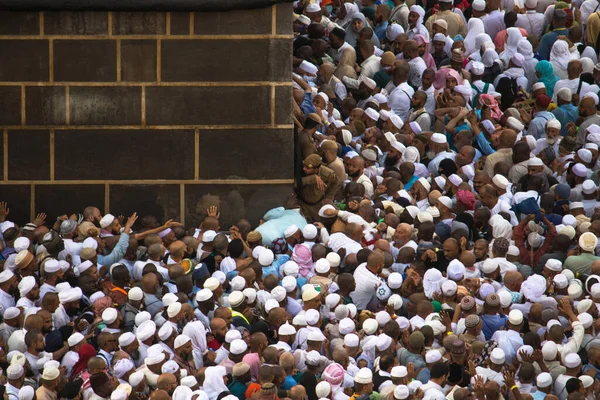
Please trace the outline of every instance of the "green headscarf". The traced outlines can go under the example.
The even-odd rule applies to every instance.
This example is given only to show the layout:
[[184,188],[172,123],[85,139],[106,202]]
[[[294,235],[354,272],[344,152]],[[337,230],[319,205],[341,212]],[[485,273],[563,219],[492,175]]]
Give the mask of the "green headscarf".
[[535,71],[542,76],[536,81],[544,84],[546,88],[546,92],[549,97],[553,97],[554,85],[560,80],[554,73],[552,64],[548,61],[542,60],[535,66]]

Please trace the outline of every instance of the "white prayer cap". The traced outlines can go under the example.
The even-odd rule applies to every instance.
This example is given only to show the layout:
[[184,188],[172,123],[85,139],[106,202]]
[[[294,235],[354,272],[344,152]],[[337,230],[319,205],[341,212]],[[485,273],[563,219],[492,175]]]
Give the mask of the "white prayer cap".
[[137,330],[136,332],[136,336],[139,341],[143,341],[147,340],[155,334],[156,330],[156,325],[154,321],[148,320],[149,321],[145,321],[139,325]]
[[329,102],[329,98],[326,93],[322,92],[320,92],[315,95],[320,97],[327,103]]
[[191,339],[189,336],[183,334],[179,334],[175,339],[174,344],[174,348],[176,349],[181,347],[192,340]]
[[397,272],[393,272],[388,276],[387,281],[388,285],[390,289],[397,289],[401,287],[403,280],[402,275]]
[[302,300],[305,302],[312,300],[318,297],[320,293],[316,290],[314,286],[310,285],[304,285],[302,289]]
[[142,371],[136,371],[129,376],[129,381],[130,385],[134,388],[138,386],[145,378],[144,372]]
[[59,300],[61,304],[77,301],[81,300],[82,294],[82,290],[78,287],[74,288],[70,288],[59,292]]
[[336,320],[340,321],[348,317],[350,313],[348,308],[347,306],[343,304],[339,304],[335,309],[334,313],[335,315]]
[[351,132],[345,129],[343,129],[341,130],[342,136],[342,140],[344,145],[348,145],[352,140],[352,136]]
[[30,241],[27,237],[21,236],[16,239],[13,244],[13,247],[17,253],[21,251],[26,250],[28,249],[30,245]]
[[[209,289],[201,289],[196,295],[196,299],[198,302],[202,302],[207,301],[213,298],[213,294],[211,290]],[[230,305],[231,303],[231,299],[229,299],[230,301]]]
[[299,229],[296,225],[290,225],[285,229],[284,234],[285,238],[288,238],[295,234]]
[[326,258],[322,258],[318,260],[317,260],[315,264],[315,271],[318,273],[328,273],[330,270],[330,265]]
[[165,341],[173,334],[174,330],[172,325],[170,324],[164,323],[160,328],[158,331],[158,336],[161,341]]
[[245,299],[245,297],[243,293],[239,291],[232,291],[228,299],[231,306],[234,307],[241,305]]
[[300,63],[299,69],[304,72],[311,75],[316,75],[318,70],[318,68],[313,64],[305,60],[304,60]]
[[426,363],[431,364],[435,363],[441,360],[442,356],[439,350],[435,349],[426,352],[426,356],[425,359]]
[[132,361],[128,358],[124,358],[117,361],[114,366],[113,369],[116,377],[120,379],[124,376],[124,374],[134,369],[134,365]]
[[24,372],[24,367],[18,364],[10,364],[6,371],[8,380],[14,380],[18,379],[23,376]]
[[449,209],[452,209],[453,203],[452,204],[452,199],[449,198],[451,197],[445,196],[440,196],[438,199],[438,208],[440,203]]
[[238,275],[233,278],[230,283],[231,289],[234,291],[240,291],[244,289],[246,284],[246,282],[244,278]]
[[321,342],[326,340],[326,338],[321,331],[316,330],[312,330],[308,333],[307,338],[307,340],[310,341]]
[[511,294],[507,291],[506,290],[502,290],[497,293],[500,299],[500,304],[502,308],[508,308],[512,303],[512,298]]
[[525,127],[523,123],[516,118],[511,116],[510,118],[509,116],[506,122],[508,126],[518,132],[521,132]]
[[519,248],[517,246],[511,245],[510,245],[507,252],[507,255],[515,256],[519,256],[520,254]]
[[353,320],[349,318],[343,318],[339,323],[339,330],[340,334],[345,335],[347,335],[351,333],[356,330],[355,324]]
[[549,128],[557,129],[561,129],[561,124],[559,120],[554,118],[554,119],[549,120],[546,124],[546,127]]
[[379,351],[384,351],[389,348],[392,343],[392,338],[389,336],[385,334],[380,334],[377,338],[376,342],[376,346]]
[[143,292],[141,288],[137,287],[134,287],[130,289],[128,293],[128,299],[134,301],[141,301],[143,298]]
[[296,334],[296,329],[291,325],[287,322],[286,323],[281,325],[278,330],[278,334],[281,335],[292,335]]
[[331,384],[326,381],[322,381],[317,384],[317,385],[315,389],[316,394],[319,399],[326,398],[328,397],[331,392]]
[[581,285],[575,281],[571,281],[569,285],[568,290],[568,295],[573,299],[577,299],[583,294],[583,290]]
[[77,331],[70,336],[69,337],[67,341],[69,346],[72,347],[76,346],[78,344],[85,339],[83,335]]
[[[572,93],[570,89],[569,88],[563,87],[557,91],[557,97],[562,100],[570,102],[572,99]],[[558,121],[557,119],[553,119],[549,121]]]
[[306,326],[306,319],[304,314],[300,313],[293,318],[292,323],[293,325],[298,326]]
[[535,232],[530,232],[527,238],[528,245],[532,248],[539,248],[542,244],[542,237],[539,233]]
[[247,288],[242,291],[242,292],[246,299],[248,304],[252,304],[255,302],[257,295],[257,293],[255,289],[253,288]]
[[267,314],[273,309],[279,307],[279,305],[278,301],[272,298],[266,301],[264,307]]
[[591,194],[596,192],[598,188],[597,187],[594,182],[594,181],[587,179],[589,180],[584,181],[582,185],[582,190],[584,194]]
[[164,307],[168,307],[172,304],[178,301],[178,298],[176,294],[172,293],[168,293],[164,295],[162,299],[162,303]]
[[433,133],[431,137],[431,141],[438,144],[443,144],[447,143],[447,139],[445,135],[440,133]]
[[392,368],[391,372],[391,376],[397,378],[402,378],[406,376],[407,376],[407,370],[406,366],[396,366]]
[[264,250],[260,252],[258,260],[262,267],[270,266],[273,263],[274,259],[274,255],[271,249],[265,249]]
[[[549,374],[551,373],[543,372],[538,375],[537,374],[536,383],[538,388],[545,388],[551,386],[553,381],[552,376]],[[532,0],[525,0],[528,1],[532,1]],[[538,0],[534,0],[533,1],[537,1]]]
[[356,374],[354,377],[354,381],[357,383],[363,384],[367,384],[372,382],[373,376],[372,371],[368,368],[361,368]]
[[581,160],[587,163],[590,163],[592,160],[593,155],[592,154],[590,150],[584,148],[577,150],[577,154]]
[[577,316],[579,321],[580,321],[584,328],[589,328],[593,323],[593,318],[589,313],[585,312],[584,312],[582,313],[581,313]]
[[588,98],[594,99],[593,100],[595,105],[598,105],[599,103],[599,98],[595,93],[591,92],[588,92],[582,96],[581,99],[582,100]]
[[277,286],[271,290],[271,294],[272,298],[278,302],[280,302],[284,300],[287,296],[287,291],[281,286]]
[[459,176],[455,174],[451,174],[448,178],[449,181],[455,186],[459,186],[464,181]]
[[449,262],[447,269],[447,274],[448,278],[453,280],[455,281],[459,281],[463,279],[466,269],[463,263],[458,260],[459,259],[455,259]]
[[304,239],[311,240],[315,239],[317,235],[318,231],[316,226],[312,224],[306,224],[302,231]]
[[390,120],[394,126],[398,129],[401,129],[404,125],[404,123],[401,118],[397,115],[394,114],[390,116]]
[[509,314],[508,318],[509,322],[513,325],[520,325],[523,321],[523,315],[521,311],[519,310],[512,310]]
[[532,87],[532,91],[535,91],[540,89],[545,88],[545,84],[542,82],[536,82]]
[[546,267],[550,270],[556,272],[560,272],[562,269],[562,263],[560,260],[554,259],[548,259],[545,264],[545,268]]
[[180,381],[181,385],[191,388],[197,385],[198,383],[195,377],[193,375],[191,376],[182,377]]
[[42,379],[43,379],[47,381],[51,381],[56,379],[60,376],[60,372],[58,368],[56,367],[48,367],[43,369]]
[[408,384],[409,391],[412,393],[410,394],[414,394],[418,388],[420,388],[423,384],[423,383],[415,379]]
[[446,40],[446,36],[441,33],[434,34],[433,41],[440,41],[445,42]]
[[136,326],[139,327],[143,322],[151,320],[152,317],[151,316],[149,312],[145,311],[142,311],[135,315],[134,321]]
[[109,325],[116,321],[118,316],[118,312],[115,308],[109,307],[104,310],[102,314],[102,320],[108,325]]
[[496,131],[495,125],[489,120],[483,120],[481,124],[486,132],[491,135],[493,133]]
[[488,258],[483,263],[481,267],[481,271],[485,274],[489,274],[495,272],[499,267],[499,262]]
[[235,339],[230,345],[230,352],[235,355],[239,355],[245,353],[248,347],[245,341],[240,339]]
[[[474,61],[471,65],[471,73],[475,75],[483,75],[483,74],[485,70],[485,66],[483,63],[476,61]],[[475,1],[473,4],[473,7],[475,7]],[[484,7],[485,9],[485,4],[483,1]]]
[[[567,278],[564,274],[560,273],[554,276],[553,281],[555,285],[558,289],[563,289],[567,288],[569,283]],[[599,288],[600,290],[600,285]]]
[[591,286],[590,294],[594,297],[600,297],[600,283],[595,283],[595,284]]
[[495,364],[499,365],[503,365],[505,362],[505,353],[502,349],[498,348],[496,348],[491,352],[490,357],[490,361]]
[[508,179],[502,175],[498,174],[496,174],[492,179],[493,184],[497,187],[501,189],[506,189],[509,183]]
[[594,252],[596,247],[598,243],[598,239],[595,234],[594,234],[590,232],[586,232],[581,235],[579,239],[579,245],[581,249],[587,252]]
[[21,297],[24,297],[35,287],[36,283],[35,278],[32,276],[27,276],[22,278],[18,285],[19,292]]
[[389,297],[387,305],[388,304],[393,306],[394,310],[398,310],[402,307],[403,303],[402,297],[401,296],[397,294],[394,294]]
[[519,53],[515,53],[510,59],[511,62],[516,66],[520,67],[522,66],[524,61],[524,57],[523,55]]
[[213,242],[217,234],[214,230],[206,230],[208,231],[204,231],[202,235],[202,242],[205,243],[209,243]]
[[113,391],[112,392],[110,396],[110,400],[126,400],[128,397],[127,393],[123,390],[117,389]]
[[304,11],[312,13],[316,12],[320,12],[321,10],[320,6],[316,3],[311,3],[313,4],[309,4]]
[[344,345],[347,347],[358,347],[360,342],[359,338],[356,334],[352,333],[344,335]]
[[340,304],[341,298],[340,294],[335,293],[331,293],[326,296],[325,301],[326,305],[328,306],[330,310],[334,308],[339,304]]
[[576,353],[570,353],[566,355],[564,359],[564,363],[565,367],[570,368],[575,368],[581,364],[581,360],[580,356]]
[[169,318],[172,318],[176,316],[180,313],[182,308],[182,304],[179,302],[175,302],[171,304],[170,304],[167,309],[167,314]]
[[380,327],[382,327],[386,325],[391,319],[391,317],[388,312],[387,312],[383,310],[376,313],[375,318],[379,326]]
[[583,164],[579,163],[578,163],[573,166],[572,170],[575,175],[579,177],[587,177],[587,169]]
[[536,157],[533,157],[528,160],[527,164],[528,168],[530,166],[542,166],[544,165],[542,160],[540,158]]
[[584,299],[580,301],[579,301],[577,305],[577,312],[580,313],[584,313],[588,311],[591,306],[592,306],[593,302],[591,299]]
[[419,135],[422,133],[422,129],[420,125],[415,121],[413,121],[408,124],[415,135]]
[[225,273],[219,270],[217,270],[210,276],[217,279],[221,285],[225,283],[227,279]]
[[364,321],[362,326],[363,330],[368,334],[366,335],[371,335],[375,333],[379,326],[379,325],[376,320],[372,318],[369,318]]
[[296,279],[292,276],[285,276],[282,281],[282,286],[288,293],[296,289],[297,285]]
[[569,210],[574,210],[580,208],[584,208],[583,202],[573,202],[569,204]]
[[315,325],[319,322],[320,315],[319,311],[318,311],[314,309],[310,309],[305,312],[305,314],[306,320],[309,325]]
[[331,252],[327,254],[326,258],[329,263],[331,268],[335,268],[340,266],[341,260],[340,256],[336,253],[335,252]]
[[24,385],[19,391],[18,396],[18,400],[32,400],[35,394],[35,389],[34,391],[33,387]]
[[119,336],[119,343],[120,347],[124,347],[128,346],[133,343],[136,339],[136,335],[131,332],[125,332]]
[[455,294],[456,294],[458,287],[457,283],[455,281],[451,280],[446,280],[442,285],[442,293],[446,296],[451,296]]
[[563,216],[562,223],[567,226],[569,226],[575,228],[577,223],[576,219],[573,215],[569,214],[567,214]]
[[211,276],[211,277],[206,280],[203,285],[204,288],[209,290],[214,291],[220,286],[220,283],[218,279]]
[[[373,97],[380,105],[386,103],[387,103],[388,99],[387,98],[384,94],[380,93],[376,93],[378,94],[373,95]],[[389,117],[390,113],[390,112],[386,110],[381,110],[380,113],[381,116],[382,112],[382,111],[386,111],[386,113]]]
[[[365,84],[366,87],[372,90],[374,90],[376,87],[376,82],[372,79],[368,77],[365,77],[361,79],[361,82]],[[375,120],[377,120],[376,118]]]
[[225,338],[225,342],[230,343],[231,343],[235,340],[240,339],[242,338],[241,333],[236,329],[231,329],[226,333]]
[[375,110],[370,107],[368,107],[364,112],[369,118],[375,121],[378,121],[379,117],[379,113]]
[[408,386],[404,385],[397,385],[394,389],[393,395],[395,399],[400,400],[404,400],[409,398],[410,392]]
[[83,242],[83,248],[91,248],[95,250],[97,249],[98,243],[93,237],[87,237]]
[[148,355],[145,359],[145,364],[149,366],[150,365],[155,365],[161,363],[165,358],[165,354],[162,352],[152,355]]
[[100,221],[100,227],[104,229],[111,225],[115,219],[115,217],[111,214],[106,214]]
[[361,153],[361,155],[365,160],[373,162],[377,161],[377,152],[371,148],[370,148],[363,150]]
[[48,259],[44,264],[44,271],[48,273],[53,273],[57,272],[61,270],[60,265],[58,261],[53,259]]
[[357,315],[357,308],[354,304],[350,303],[346,305],[350,313],[350,317],[353,318]]

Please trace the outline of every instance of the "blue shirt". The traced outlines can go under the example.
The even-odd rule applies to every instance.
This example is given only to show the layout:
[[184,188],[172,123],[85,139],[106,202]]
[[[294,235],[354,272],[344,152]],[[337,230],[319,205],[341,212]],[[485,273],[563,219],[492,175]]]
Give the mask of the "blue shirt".
[[404,185],[404,189],[408,191],[409,190],[410,190],[413,184],[417,181],[419,177],[417,175],[413,175],[413,177]]
[[309,93],[305,92],[303,101],[300,105],[300,108],[303,112],[305,117],[310,113],[316,113],[316,110],[312,102],[311,95],[311,93]]
[[552,113],[561,123],[561,130],[560,132],[561,136],[565,136],[568,134],[567,123],[571,122],[575,123],[575,122],[579,115],[578,108],[570,103],[568,104],[564,104],[559,106],[559,107],[552,111]]
[[507,318],[506,316],[494,315],[481,315],[480,317],[482,320],[483,325],[482,330],[484,334],[486,341],[490,340],[494,333],[501,328],[506,326]]
[[419,381],[424,384],[428,383],[430,379],[430,371],[428,368],[424,368],[422,369],[421,369],[416,378]]
[[546,124],[549,120],[554,119],[554,114],[547,111],[540,111],[535,113],[533,118],[530,123],[528,128],[526,134],[533,136],[536,140],[545,137],[545,132]]
[[533,400],[544,400],[547,395],[547,394],[541,391],[537,390],[536,392],[532,393],[531,392],[531,396],[533,397]]
[[559,28],[547,33],[542,37],[538,50],[539,58],[542,60],[549,60],[550,52],[553,45],[559,36],[563,35],[568,37],[568,30],[565,28]]
[[477,143],[482,153],[487,156],[488,155],[495,153],[495,149],[493,149],[493,148],[487,140],[484,135],[483,132],[479,132],[481,133],[477,136]]
[[582,369],[582,374],[586,374],[587,372],[591,370],[595,371],[595,379],[600,379],[600,369],[599,369],[592,364],[585,364]]
[[379,39],[381,41],[385,39],[386,37],[386,31],[388,26],[388,22],[387,20],[382,23],[375,26],[374,31],[374,32]]
[[297,385],[298,384],[296,380],[291,376],[287,375],[285,380],[281,387],[285,390],[290,390],[292,387]]

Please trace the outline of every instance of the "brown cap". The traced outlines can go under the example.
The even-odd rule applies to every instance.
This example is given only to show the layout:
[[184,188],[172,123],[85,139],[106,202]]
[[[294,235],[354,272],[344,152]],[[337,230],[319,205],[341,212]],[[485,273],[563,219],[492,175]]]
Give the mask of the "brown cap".
[[97,254],[95,249],[91,248],[83,248],[80,254],[80,258],[83,260],[91,260]]
[[20,269],[27,267],[33,260],[34,258],[33,254],[27,250],[21,250],[23,251],[19,252],[15,260],[16,264],[16,266]]
[[331,140],[324,140],[321,144],[321,148],[324,149],[338,149],[338,147],[337,143]]
[[417,331],[412,333],[409,337],[409,342],[413,348],[421,348],[424,344],[424,340],[425,340],[424,336],[421,332]]
[[392,66],[395,60],[395,56],[393,52],[387,51],[385,52],[384,52],[381,58],[381,64],[385,66]]
[[320,166],[321,166],[322,160],[321,162],[321,157],[316,154],[311,154],[304,159],[303,164],[305,167],[312,168],[316,168]]
[[232,375],[237,377],[240,376],[244,375],[246,373],[250,370],[250,366],[246,363],[242,362],[235,364],[232,369]]
[[465,326],[468,328],[472,328],[478,325],[480,320],[479,316],[478,316],[475,314],[470,314],[465,320]]
[[262,241],[262,236],[260,232],[256,231],[252,231],[248,233],[247,237],[247,241],[250,242],[257,242]]
[[456,62],[463,62],[464,58],[463,53],[460,49],[454,49],[452,52],[452,54],[451,61]]
[[277,387],[272,383],[268,382],[263,384],[260,391],[259,396],[266,395],[272,395],[277,394]]
[[452,344],[452,349],[451,351],[453,355],[464,355],[466,351],[464,341],[460,340],[455,340]]
[[500,305],[500,299],[498,295],[494,293],[487,295],[485,299],[485,303],[489,306],[494,307],[496,307]]
[[467,311],[472,309],[475,305],[475,301],[474,301],[473,297],[469,296],[464,296],[466,297],[463,297],[460,304],[463,311]]

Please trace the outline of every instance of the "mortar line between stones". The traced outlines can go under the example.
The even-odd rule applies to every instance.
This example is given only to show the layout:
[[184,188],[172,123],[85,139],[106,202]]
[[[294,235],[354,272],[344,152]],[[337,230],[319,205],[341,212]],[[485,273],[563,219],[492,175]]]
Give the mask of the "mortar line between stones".
[[141,124],[142,126],[146,126],[146,91],[144,86],[142,86],[141,99]]
[[105,208],[105,214],[109,213],[110,207],[110,186],[108,182],[104,184],[105,188],[104,196]]
[[70,87],[66,85],[65,90],[65,101],[66,105],[65,120],[65,125],[68,126],[70,125]]
[[194,147],[195,154],[194,167],[194,180],[199,180],[199,129],[195,129],[194,136]]
[[271,8],[271,35],[274,36],[276,35],[276,24],[277,26],[276,18],[276,14],[277,12],[276,7],[278,7],[274,4]]
[[54,53],[53,55],[54,48],[53,44],[53,39],[51,39],[47,42],[49,42],[49,82],[52,83],[54,82]]
[[184,184],[180,184],[180,208],[181,224],[185,226],[185,186]]
[[21,85],[21,123],[22,125],[26,125],[26,94],[25,85]]
[[54,182],[55,176],[55,133],[54,129],[51,129],[50,132],[50,180]]
[[8,181],[8,130],[4,128],[3,135],[3,179],[4,181]]
[[294,179],[267,179],[263,180],[259,179],[255,180],[247,179],[203,179],[195,180],[191,179],[185,180],[153,179],[123,180],[56,180],[52,181],[48,180],[10,180],[6,179],[1,185],[22,185],[26,184],[35,185],[145,185],[158,184],[167,185],[190,184],[203,184],[226,185],[275,185],[290,184],[294,183]]
[[33,221],[35,218],[35,184],[32,183],[30,186],[30,221]]
[[276,111],[275,100],[275,90],[276,92],[275,86],[271,86],[270,90],[271,114],[271,127],[275,127],[275,115]]
[[120,38],[116,40],[116,52],[117,50],[116,57],[116,61],[117,75],[116,73],[117,78],[117,82],[121,82],[122,77],[121,76],[121,40]]
[[156,54],[157,58],[156,63],[156,69],[157,75],[156,79],[158,83],[159,82],[161,81],[161,39],[157,39],[157,49]]
[[107,19],[108,35],[106,35],[110,38],[112,38],[113,34],[113,16],[112,12],[108,12]]
[[194,35],[194,21],[195,15],[194,17],[194,12],[190,12],[190,20],[189,27],[190,37]]
[[44,36],[44,13],[42,10],[39,14],[40,32],[40,36]]
[[167,12],[166,17],[166,33],[167,35],[171,35],[171,12]]

